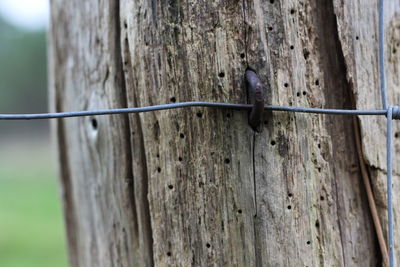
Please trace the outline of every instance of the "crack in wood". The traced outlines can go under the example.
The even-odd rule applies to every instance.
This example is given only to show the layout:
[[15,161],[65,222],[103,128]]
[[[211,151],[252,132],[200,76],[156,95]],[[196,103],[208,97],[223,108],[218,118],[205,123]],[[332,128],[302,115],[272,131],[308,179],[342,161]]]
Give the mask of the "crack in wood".
[[[150,262],[146,262],[151,266],[154,265],[152,240],[151,215],[150,216],[149,199],[147,198],[148,190],[148,184],[149,180],[142,126],[139,114],[132,114],[131,117],[136,125],[136,134],[139,145],[140,156],[141,160],[140,175],[135,177],[133,168],[134,145],[132,139],[135,138],[131,135],[135,132],[131,124],[130,116],[125,116],[127,128],[127,155],[129,155],[129,161],[127,172],[131,181],[130,197],[131,199],[136,237],[137,246],[140,247],[144,245],[138,253],[143,255],[140,256],[147,258]],[[120,0],[118,0],[117,3],[116,14],[117,32],[116,36],[119,50],[116,54],[120,56],[117,60],[119,67],[119,71],[122,77],[122,93],[123,103],[125,107],[129,106],[127,87],[128,81],[126,76],[131,72],[125,75],[125,70],[132,69],[129,47],[129,39],[124,37],[125,43],[122,42],[122,36],[120,6]],[[138,184],[141,184],[137,190],[143,190],[141,191],[138,198],[135,193],[135,189]],[[137,107],[138,105],[135,95],[133,101]],[[128,30],[126,26],[124,31]],[[146,257],[142,254],[148,255]]]

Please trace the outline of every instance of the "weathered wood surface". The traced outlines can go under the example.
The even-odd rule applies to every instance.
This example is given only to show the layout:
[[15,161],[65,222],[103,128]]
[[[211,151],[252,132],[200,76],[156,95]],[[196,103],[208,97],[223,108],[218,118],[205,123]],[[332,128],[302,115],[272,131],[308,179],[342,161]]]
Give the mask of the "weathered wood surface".
[[[377,8],[379,0],[360,3],[351,3],[351,1],[335,1],[335,12],[337,16],[340,42],[345,60],[347,81],[355,97],[357,109],[382,109],[381,99],[380,101],[378,62],[378,17]],[[369,168],[376,201],[379,209],[381,221],[385,233],[387,233],[387,205],[386,190],[387,186],[386,179],[387,172],[386,165],[386,120],[382,117],[360,117],[361,134],[364,158]],[[385,43],[385,51],[389,105],[396,105],[400,104],[400,98],[397,92],[400,84],[400,71],[398,67],[400,60],[398,51],[400,44],[400,1],[385,1],[385,32],[386,36]],[[399,192],[400,188],[399,177],[399,154],[400,150],[398,122],[394,120],[394,149],[395,153],[393,181],[394,192]],[[394,194],[395,217],[399,219],[400,201],[397,193]],[[395,230],[396,250],[396,259],[400,260],[399,244],[400,240],[400,232]],[[395,229],[398,229],[398,225],[395,220]]]
[[[247,113],[243,111],[192,108],[125,116],[109,116],[60,120],[55,125],[59,144],[60,170],[71,262],[75,266],[377,266],[381,257],[359,170],[352,117],[265,112],[261,133],[254,133],[247,124]],[[243,77],[246,67],[255,68],[268,89],[267,104],[313,107],[376,109],[381,107],[377,63],[377,0],[359,1],[281,1],[275,0],[233,1],[156,1],[52,0],[52,24],[50,36],[50,68],[53,108],[58,111],[140,106],[195,100],[247,103]],[[360,119],[365,160],[370,168],[372,183],[384,227],[386,214],[384,118],[364,117]],[[386,20],[389,92],[400,83],[396,49],[400,41],[399,3],[386,6],[388,16]],[[398,103],[398,95],[391,94],[391,103]],[[395,193],[400,186],[395,178]],[[396,196],[395,207],[399,207],[400,201]]]

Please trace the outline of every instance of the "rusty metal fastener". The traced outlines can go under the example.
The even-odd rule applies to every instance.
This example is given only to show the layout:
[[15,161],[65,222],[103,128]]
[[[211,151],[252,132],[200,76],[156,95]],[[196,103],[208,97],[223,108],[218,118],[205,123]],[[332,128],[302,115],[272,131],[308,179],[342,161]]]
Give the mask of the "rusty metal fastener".
[[245,73],[245,77],[247,88],[248,96],[251,100],[251,104],[253,104],[253,108],[250,112],[248,122],[251,127],[254,131],[257,131],[260,124],[262,115],[264,108],[264,99],[265,97],[264,88],[258,76],[255,71],[248,69]]

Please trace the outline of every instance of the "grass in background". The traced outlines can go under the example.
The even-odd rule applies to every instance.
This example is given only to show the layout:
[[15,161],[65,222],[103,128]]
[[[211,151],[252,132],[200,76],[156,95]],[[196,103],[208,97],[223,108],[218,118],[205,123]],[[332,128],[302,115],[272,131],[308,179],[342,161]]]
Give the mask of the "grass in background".
[[43,145],[43,142],[26,142],[22,145],[11,142],[9,146],[0,146],[0,267],[62,267],[67,266],[64,231],[60,200],[58,194],[58,185],[50,150],[48,144]]

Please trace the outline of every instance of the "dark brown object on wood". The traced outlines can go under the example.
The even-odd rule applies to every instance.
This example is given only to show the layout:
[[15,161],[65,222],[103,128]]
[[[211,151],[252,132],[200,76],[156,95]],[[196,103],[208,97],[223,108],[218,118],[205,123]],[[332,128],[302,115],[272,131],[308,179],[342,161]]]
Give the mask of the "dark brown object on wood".
[[249,114],[249,124],[256,132],[261,122],[262,115],[264,110],[264,100],[265,96],[264,92],[264,88],[260,80],[255,71],[251,70],[246,70],[245,75],[246,83],[247,87],[248,95],[253,105],[253,107]]

